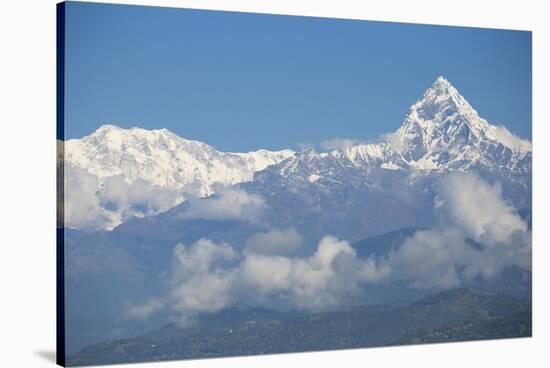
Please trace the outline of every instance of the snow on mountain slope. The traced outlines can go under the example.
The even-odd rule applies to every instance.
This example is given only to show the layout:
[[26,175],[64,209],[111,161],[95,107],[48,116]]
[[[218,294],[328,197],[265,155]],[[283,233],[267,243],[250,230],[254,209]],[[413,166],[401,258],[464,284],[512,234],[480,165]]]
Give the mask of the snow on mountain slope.
[[101,178],[122,175],[129,185],[139,179],[164,188],[179,190],[189,185],[195,185],[195,190],[198,196],[207,196],[213,194],[212,185],[216,183],[227,184],[234,184],[252,179],[253,173],[293,155],[294,151],[286,150],[274,152],[263,150],[245,153],[228,153],[220,152],[202,142],[184,139],[165,129],[151,131],[139,128],[124,129],[111,125],[104,125],[92,134],[81,139],[73,139],[65,142],[65,161]]
[[[111,125],[104,125],[88,136],[78,139],[67,140],[64,145],[66,175],[66,191],[88,189],[85,193],[80,193],[70,201],[65,198],[70,210],[66,212],[66,226],[91,229],[102,228],[110,229],[131,216],[141,216],[154,214],[169,209],[189,197],[205,197],[214,193],[214,186],[218,184],[229,185],[251,180],[254,173],[293,155],[293,150],[272,151],[261,150],[245,153],[230,153],[220,152],[202,142],[184,139],[165,129],[155,130],[147,130],[138,128],[124,129]],[[93,204],[83,208],[75,207],[77,202],[83,202],[83,197],[90,197]],[[88,214],[84,223],[78,220],[84,214]]]
[[[304,206],[317,203],[319,198],[324,197],[330,202],[338,198],[352,198],[351,193],[358,190],[361,196],[382,196],[390,192],[411,191],[416,192],[406,201],[412,210],[417,199],[430,200],[423,194],[442,175],[450,171],[476,171],[491,182],[501,181],[504,191],[518,198],[518,204],[529,206],[530,200],[532,147],[530,142],[515,136],[502,126],[492,125],[479,116],[477,112],[444,77],[439,77],[417,102],[411,106],[400,128],[376,143],[364,144],[351,140],[340,148],[320,153],[308,149],[298,153],[288,150],[273,152],[262,150],[246,153],[226,153],[218,151],[204,143],[184,139],[164,129],[149,131],[137,128],[127,130],[106,124],[88,137],[65,142],[66,181],[72,182],[64,187],[81,192],[66,194],[65,218],[68,226],[90,229],[111,228],[133,216],[141,217],[162,212],[182,202],[185,198],[209,196],[214,193],[214,187],[217,183],[228,185],[250,182],[246,187],[261,195],[285,202],[291,207],[310,195]],[[403,189],[403,185],[416,185],[416,189]],[[394,198],[397,208],[402,198]],[[92,198],[86,202],[81,198]]]
[[[381,142],[366,144],[357,144],[325,153],[317,153],[317,158],[313,160],[310,156],[298,155],[278,166],[282,176],[289,172],[289,167],[303,167],[308,166],[293,161],[344,160],[343,166],[350,165],[367,173],[379,168],[389,170],[405,170],[413,176],[424,175],[429,172],[440,173],[452,170],[466,171],[482,167],[491,170],[498,170],[518,174],[527,174],[531,172],[532,147],[530,142],[513,135],[505,127],[492,125],[480,117],[472,107],[445,78],[439,77],[434,83],[410,109],[402,125],[396,132],[387,134]],[[314,164],[310,169],[303,172],[307,175],[319,175]]]
[[492,125],[480,117],[476,111],[445,78],[439,77],[435,82],[425,93],[422,98],[411,107],[402,126],[393,134],[392,141],[395,148],[414,169],[444,169],[465,169],[478,164],[506,170],[526,172],[530,171],[531,143],[513,135],[505,127]]
[[[476,173],[490,183],[498,182],[505,198],[518,208],[531,208],[531,168],[532,152],[531,143],[515,136],[502,126],[492,125],[482,118],[446,79],[440,77],[409,110],[401,127],[375,143],[346,145],[328,152],[302,151],[290,158],[256,173],[252,182],[241,184],[250,192],[262,195],[270,206],[280,210],[276,217],[283,219],[308,218],[311,214],[303,213],[297,217],[288,214],[289,209],[296,212],[314,210],[322,213],[328,224],[341,224],[341,228],[333,228],[331,233],[350,228],[347,237],[351,238],[364,230],[366,235],[380,233],[404,226],[425,226],[433,212],[433,197],[440,179],[448,172],[457,171]],[[320,220],[316,218],[307,225],[312,227]]]

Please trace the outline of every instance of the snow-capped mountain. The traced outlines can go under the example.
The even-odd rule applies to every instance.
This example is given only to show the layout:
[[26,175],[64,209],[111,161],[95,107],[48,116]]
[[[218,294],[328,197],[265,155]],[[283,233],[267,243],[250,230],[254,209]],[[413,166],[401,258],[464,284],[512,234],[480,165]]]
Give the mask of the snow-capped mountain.
[[[426,212],[431,207],[433,188],[441,176],[450,171],[474,171],[491,182],[499,181],[507,198],[520,208],[530,207],[530,200],[532,147],[530,142],[515,136],[504,127],[487,123],[445,78],[439,77],[417,102],[410,107],[400,128],[375,143],[351,145],[327,152],[308,150],[296,153],[290,150],[273,152],[264,150],[246,153],[223,153],[202,142],[186,140],[164,129],[150,131],[138,128],[126,129],[105,125],[89,136],[65,142],[66,181],[65,188],[79,191],[65,197],[65,219],[68,226],[91,229],[110,229],[133,216],[142,217],[166,211],[190,197],[205,197],[214,194],[216,184],[232,185],[241,183],[242,187],[267,199],[272,209],[279,208],[282,225],[290,225],[297,219],[289,212],[322,211],[331,223],[350,221],[349,214],[359,215],[375,203],[387,213],[387,220],[379,212],[366,223],[358,220],[357,227],[368,229],[374,223],[380,223],[380,231],[410,225],[410,220],[420,214],[429,222]],[[400,208],[403,221],[392,221],[396,217],[392,208]],[[332,217],[345,212],[349,213],[336,219]],[[311,216],[311,225],[320,220]]]
[[439,77],[435,82],[425,93],[422,98],[411,107],[402,126],[396,131],[391,140],[397,150],[413,168],[422,170],[461,169],[467,169],[476,165],[482,165],[494,168],[522,172],[529,172],[531,167],[531,143],[513,135],[503,126],[492,125],[479,116],[477,112],[444,77]]
[[205,197],[213,194],[215,185],[230,185],[251,180],[254,173],[293,155],[291,150],[272,151],[262,150],[244,153],[231,153],[221,152],[202,142],[184,139],[165,129],[155,130],[147,130],[139,128],[124,129],[111,125],[103,125],[92,134],[81,139],[66,140],[63,145],[64,154],[60,158],[65,164],[65,226],[83,229],[111,229],[132,216],[140,217],[165,211],[190,197]]
[[[299,154],[277,166],[272,167],[271,171],[278,170],[281,176],[295,175],[299,167],[308,181],[316,181],[323,178],[324,174],[332,175],[338,167],[361,169],[365,175],[376,169],[395,170],[403,170],[414,176],[439,173],[454,170],[465,171],[481,169],[506,172],[512,175],[530,174],[531,170],[532,147],[530,142],[513,135],[503,126],[492,125],[480,117],[476,111],[445,78],[439,77],[417,102],[410,108],[401,127],[393,133],[386,134],[380,142],[367,144],[358,144],[324,153],[308,152],[308,154]],[[305,162],[318,162],[310,166]]]
[[531,208],[531,168],[532,150],[530,142],[516,137],[502,126],[492,125],[482,118],[446,79],[440,77],[409,110],[401,127],[378,142],[369,144],[357,144],[327,152],[303,151],[279,163],[256,173],[253,181],[240,185],[248,191],[262,195],[276,213],[273,218],[281,219],[280,227],[294,225],[318,235],[329,233],[352,239],[358,236],[367,237],[408,226],[428,227],[432,223],[434,196],[440,179],[447,173],[453,171],[474,172],[490,183],[498,182],[506,199],[518,209]]
[[[268,243],[267,248],[285,247],[290,242],[300,243],[289,257],[258,253],[257,259],[275,260],[276,265],[307,265],[324,253],[319,242],[329,235],[353,244],[358,257],[376,256],[371,261],[383,260],[381,270],[388,264],[391,280],[360,285],[354,277],[355,260],[349,265],[349,252],[340,252],[330,263],[329,273],[340,273],[342,278],[328,280],[313,274],[316,283],[328,288],[352,290],[352,295],[364,287],[369,301],[392,302],[404,298],[417,299],[419,294],[431,289],[421,286],[407,289],[401,275],[420,274],[421,280],[443,278],[446,283],[448,271],[459,281],[462,269],[469,270],[468,263],[448,263],[447,259],[466,258],[476,268],[486,264],[480,261],[481,253],[464,252],[461,247],[469,240],[476,252],[483,246],[474,239],[460,239],[458,247],[453,246],[455,229],[436,214],[444,207],[435,208],[444,200],[435,201],[442,178],[450,171],[474,172],[490,184],[500,182],[499,205],[489,204],[465,211],[476,225],[472,233],[490,227],[492,232],[499,232],[517,221],[508,204],[530,224],[532,144],[511,134],[505,127],[488,124],[448,81],[440,77],[408,111],[400,128],[373,144],[354,144],[326,152],[312,150],[271,152],[262,150],[249,153],[222,153],[204,143],[183,139],[165,130],[122,129],[106,125],[91,135],[65,144],[65,187],[64,216],[65,226],[82,230],[112,229],[108,232],[65,231],[67,293],[74,306],[67,311],[77,320],[98,315],[97,307],[90,300],[106,300],[99,313],[128,316],[128,305],[150,306],[143,301],[161,301],[173,258],[194,258],[193,253],[205,253],[196,244],[208,238],[208,249],[231,247],[235,254],[243,255],[246,268],[247,254],[254,255],[253,240]],[[512,290],[523,296],[531,294],[529,271],[515,268],[483,286],[489,277],[464,277],[477,289]],[[208,271],[195,274],[201,277],[214,275],[214,281],[224,283],[222,293],[225,298],[227,280],[241,273],[242,269],[224,269],[241,261],[229,257],[206,254]],[[490,246],[486,257],[496,259],[487,264],[488,273],[516,257],[515,248]],[[297,285],[309,296],[310,282],[300,280]],[[505,214],[495,223],[485,221],[504,209]],[[217,194],[209,198],[184,200],[188,195],[209,196],[214,190]],[[288,298],[289,292],[277,288],[273,293]],[[234,184],[231,188],[216,188],[215,183]],[[398,247],[406,242],[406,253],[397,253]],[[423,255],[431,252],[436,256],[433,263]],[[190,284],[189,280],[178,279],[178,286]],[[460,194],[463,186],[456,184],[452,190]],[[272,302],[267,291],[261,301]],[[521,242],[526,234],[514,234]],[[507,205],[500,205],[501,192]],[[486,193],[480,181],[473,182]],[[306,278],[312,275],[306,268]]]
[[157,186],[169,189],[180,190],[190,186],[198,196],[207,196],[213,193],[212,185],[219,183],[228,185],[251,180],[254,173],[293,155],[293,150],[272,151],[262,150],[245,153],[229,153],[221,152],[202,142],[184,139],[165,129],[155,130],[147,130],[139,128],[124,129],[111,125],[103,125],[92,134],[81,139],[73,139],[65,141],[65,162],[83,169],[101,178],[122,175],[125,181],[130,184],[140,179]]

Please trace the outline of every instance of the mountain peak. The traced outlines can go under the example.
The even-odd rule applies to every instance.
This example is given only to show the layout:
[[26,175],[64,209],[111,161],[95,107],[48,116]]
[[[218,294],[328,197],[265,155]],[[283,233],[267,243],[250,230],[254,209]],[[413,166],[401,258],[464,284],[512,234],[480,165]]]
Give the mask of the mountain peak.
[[131,134],[133,135],[138,134],[145,135],[149,134],[152,135],[161,133],[166,134],[166,133],[171,134],[175,134],[168,130],[164,128],[160,129],[156,129],[150,130],[139,127],[123,128],[115,125],[109,124],[103,124],[90,135],[103,135],[110,134],[114,132],[122,134]]
[[[531,146],[529,142],[515,136],[502,126],[492,125],[480,117],[478,113],[449,81],[440,75],[418,101],[411,106],[402,125],[393,136],[394,145],[409,163],[416,163],[424,168],[433,168],[452,165],[470,165],[477,161],[498,160],[494,153],[506,148],[518,153],[518,157],[508,161],[519,162],[525,153],[531,151]],[[503,165],[503,161],[498,164]]]
[[452,85],[446,78],[442,76],[438,76],[436,80],[434,82],[432,86],[434,88],[445,88],[452,87]]
[[447,79],[440,75],[431,86],[427,89],[422,98],[413,107],[418,104],[418,107],[425,107],[428,105],[432,107],[430,110],[437,112],[434,108],[443,109],[448,108],[452,108],[458,112],[467,113],[465,114],[475,113],[475,111],[459,92]]
[[[101,126],[94,132],[82,138],[66,140],[64,146],[65,154],[63,158],[67,166],[74,170],[76,180],[86,180],[94,201],[98,200],[97,207],[97,217],[105,220],[87,223],[68,223],[75,228],[112,228],[129,216],[142,216],[161,211],[181,202],[184,198],[209,196],[214,193],[215,184],[230,185],[252,180],[254,173],[292,156],[294,152],[289,150],[275,151],[262,150],[243,153],[225,152],[219,151],[205,143],[180,137],[166,129],[149,130],[137,127],[127,129],[107,124]],[[112,201],[112,193],[131,192],[134,188],[147,194],[135,197],[141,207],[128,207],[127,196],[118,197]]]
[[440,101],[449,101],[458,109],[461,107],[474,110],[473,109],[460,93],[447,79],[440,75],[434,82],[430,88],[425,92],[424,98],[429,97],[435,98]]
[[404,123],[405,126],[413,125],[421,127],[424,130],[432,130],[443,124],[453,121],[457,124],[466,124],[472,132],[478,133],[488,129],[489,125],[450,82],[442,76],[439,76],[418,101],[411,106]]
[[123,129],[119,127],[111,124],[104,124],[97,128],[94,133],[107,132],[115,130],[121,130]]

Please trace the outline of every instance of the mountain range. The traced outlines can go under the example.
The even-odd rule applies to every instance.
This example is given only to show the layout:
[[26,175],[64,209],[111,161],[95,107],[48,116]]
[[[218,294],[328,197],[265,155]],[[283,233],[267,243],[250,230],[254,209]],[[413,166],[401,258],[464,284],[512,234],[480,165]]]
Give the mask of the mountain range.
[[[531,273],[529,267],[521,267],[496,250],[490,238],[475,235],[495,225],[485,222],[459,240],[463,248],[452,248],[447,235],[457,234],[439,216],[441,180],[453,173],[468,173],[480,178],[473,184],[499,202],[496,211],[477,206],[471,216],[499,217],[495,233],[505,233],[512,223],[520,229],[509,242],[530,257],[531,189],[532,143],[515,136],[504,127],[487,123],[447,80],[440,76],[408,111],[400,128],[372,143],[354,142],[329,151],[306,150],[258,151],[246,153],[223,153],[204,143],[187,140],[165,130],[123,129],[107,124],[89,136],[60,143],[63,149],[58,164],[64,167],[63,239],[64,243],[67,350],[71,354],[99,342],[143,335],[171,321],[170,312],[139,320],[127,318],[129,308],[153,300],[152,308],[166,300],[179,250],[184,249],[183,260],[195,245],[203,243],[207,260],[209,252],[221,252],[220,267],[230,265],[228,279],[246,271],[248,255],[258,253],[274,264],[298,268],[288,274],[304,274],[305,284],[320,274],[334,276],[340,263],[342,278],[333,280],[320,291],[333,287],[341,298],[339,307],[369,305],[358,314],[365,318],[373,305],[410,304],[441,289],[414,287],[401,278],[349,288],[350,296],[339,292],[355,282],[352,262],[378,262],[383,266],[404,248],[414,259],[416,247],[430,246],[442,253],[439,257],[420,257],[409,276],[414,278],[435,262],[435,270],[465,270],[469,264],[453,264],[452,259],[472,254],[468,262],[477,265],[496,259],[495,274],[460,279],[463,285],[485,293],[504,293],[517,298],[531,297]],[[283,351],[261,345],[247,352],[236,349],[231,336],[222,335],[232,349],[204,352],[202,346],[170,346],[167,350],[138,354],[131,358],[114,352],[156,344],[149,336],[123,342],[105,342],[73,356],[76,363],[141,360]],[[456,340],[463,336],[498,337],[503,324],[518,326],[525,335],[523,315],[519,317],[512,313],[497,320],[485,319],[468,324],[471,316],[406,335],[395,333],[379,344]],[[250,330],[246,321],[235,330],[247,340],[263,335],[280,348],[280,336],[300,325],[310,332],[302,349],[328,348],[311,336],[332,326],[327,314],[320,316],[321,326],[292,313],[305,312],[299,308],[291,310],[290,317],[302,318],[295,326],[278,313],[276,326],[264,321]],[[237,285],[234,297],[257,301],[259,307],[282,312],[293,298],[287,289],[270,299],[262,295],[249,295]],[[342,251],[325,270],[322,258],[316,258],[327,236],[343,240],[335,246]],[[204,267],[210,274],[197,276],[216,279],[227,270],[207,263]],[[379,342],[354,340],[341,331],[349,346],[374,346]],[[475,304],[485,299],[463,292],[456,294]],[[219,342],[209,331],[195,331],[206,341]],[[370,321],[376,326],[376,319],[391,320],[391,315],[379,312]],[[406,264],[398,259],[397,268],[405,268]],[[429,312],[421,321],[429,321]],[[435,236],[434,244],[426,237]],[[496,305],[505,299],[494,299]]]
[[273,152],[265,150],[243,153],[229,153],[221,152],[204,143],[182,138],[165,129],[147,131],[140,128],[123,129],[112,125],[103,125],[90,135],[79,139],[73,139],[60,143],[63,154],[58,157],[58,165],[64,164],[66,174],[65,179],[65,187],[69,192],[74,187],[89,187],[88,191],[75,193],[76,200],[82,200],[83,194],[93,205],[93,215],[82,218],[78,212],[89,211],[89,206],[74,213],[70,210],[65,211],[65,226],[88,230],[111,229],[130,217],[152,215],[166,210],[180,203],[190,197],[206,197],[214,193],[214,185],[231,185],[252,179],[254,173],[291,156],[295,153],[289,149]]
[[[165,129],[150,131],[138,128],[124,129],[105,124],[92,134],[81,139],[72,139],[64,142],[64,156],[59,157],[67,167],[75,167],[94,177],[98,187],[91,194],[98,197],[99,215],[111,218],[87,229],[111,229],[130,218],[155,215],[179,204],[190,198],[207,197],[215,193],[215,185],[232,185],[242,183],[253,183],[245,187],[268,196],[297,191],[316,192],[353,187],[371,191],[389,191],[402,184],[425,189],[430,187],[434,179],[449,171],[477,172],[491,181],[500,181],[505,194],[520,208],[530,208],[530,194],[532,154],[531,143],[512,134],[503,126],[492,125],[480,117],[478,113],[445,78],[440,77],[408,111],[401,127],[374,143],[357,143],[327,152],[317,152],[312,149],[296,152],[289,149],[274,152],[265,150],[243,153],[223,153],[204,143],[182,138]],[[133,200],[119,194],[120,180],[131,189],[137,182],[156,195],[150,198],[139,197]],[[68,227],[86,229],[85,224],[68,221]],[[168,198],[158,205],[161,194]]]
[[80,139],[73,139],[65,141],[65,162],[80,168],[102,179],[108,177],[120,175],[130,184],[140,179],[162,188],[192,192],[201,197],[205,197],[213,194],[213,184],[217,183],[229,185],[251,180],[254,172],[260,171],[270,165],[278,163],[294,154],[292,150],[283,150],[275,152],[264,150],[242,153],[231,153],[221,152],[202,142],[184,139],[165,129],[147,131],[140,128],[123,129],[112,125],[103,125],[90,135]]

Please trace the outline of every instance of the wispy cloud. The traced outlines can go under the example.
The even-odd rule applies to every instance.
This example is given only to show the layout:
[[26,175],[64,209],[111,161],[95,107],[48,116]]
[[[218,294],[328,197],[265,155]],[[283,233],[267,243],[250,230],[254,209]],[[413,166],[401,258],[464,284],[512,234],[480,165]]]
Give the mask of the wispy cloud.
[[331,151],[334,150],[344,150],[359,144],[364,143],[358,139],[350,138],[334,138],[332,139],[325,140],[320,143],[321,148]]
[[399,152],[402,152],[405,148],[404,142],[401,139],[398,134],[391,132],[393,133],[386,133],[381,135],[379,139],[380,141],[388,143],[394,149]]
[[256,222],[267,205],[261,196],[254,194],[248,194],[245,190],[235,187],[228,187],[220,185],[215,185],[214,188],[216,194],[207,198],[192,198],[188,200],[187,206],[180,216],[181,219],[197,219],[218,220],[241,219]]

